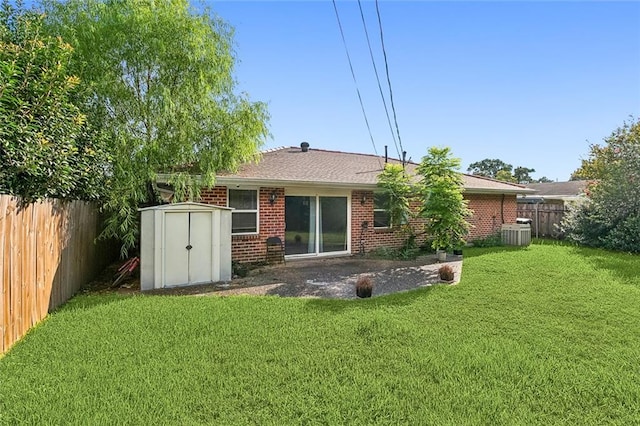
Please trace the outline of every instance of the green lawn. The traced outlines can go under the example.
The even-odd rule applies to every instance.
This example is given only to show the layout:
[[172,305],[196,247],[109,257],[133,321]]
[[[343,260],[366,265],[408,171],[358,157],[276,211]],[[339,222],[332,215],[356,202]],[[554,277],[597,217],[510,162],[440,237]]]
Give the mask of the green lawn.
[[458,286],[419,290],[391,296],[353,301],[282,299],[275,297],[187,297],[87,295],[77,297],[35,329],[0,360],[0,424],[108,424],[121,423],[144,424],[507,424],[640,424],[640,257],[557,245],[535,245],[525,249],[487,249],[465,250],[463,279]]

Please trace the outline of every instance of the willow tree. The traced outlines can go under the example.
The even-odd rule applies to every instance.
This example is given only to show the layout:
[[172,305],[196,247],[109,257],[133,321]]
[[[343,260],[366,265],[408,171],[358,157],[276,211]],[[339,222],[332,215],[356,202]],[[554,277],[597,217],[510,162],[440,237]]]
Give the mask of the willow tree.
[[191,8],[187,0],[71,0],[64,2],[44,0],[48,29],[52,35],[59,35],[73,46],[72,72],[80,77],[81,84],[78,101],[92,124],[107,141],[109,152],[113,159],[105,171],[108,181],[104,208],[108,214],[103,236],[120,238],[123,256],[137,243],[137,206],[155,203],[157,196],[155,184],[158,173],[168,174],[170,183],[174,185],[177,200],[198,198],[200,186],[212,186],[217,170],[234,170],[242,163],[256,158],[260,146],[268,135],[268,113],[264,103],[250,101],[246,95],[237,93],[233,73],[236,59],[233,47],[233,30],[227,23],[207,11],[199,12]]

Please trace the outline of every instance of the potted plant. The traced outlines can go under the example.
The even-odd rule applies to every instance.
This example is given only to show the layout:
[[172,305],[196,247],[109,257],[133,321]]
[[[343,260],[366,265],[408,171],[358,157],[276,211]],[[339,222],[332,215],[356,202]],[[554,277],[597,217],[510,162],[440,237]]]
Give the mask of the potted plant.
[[357,297],[362,298],[367,298],[371,297],[372,293],[373,285],[371,278],[369,276],[363,275],[358,278],[356,285],[356,293]]
[[440,267],[438,271],[440,279],[442,282],[451,283],[454,281],[454,272],[453,268],[449,265],[444,265]]

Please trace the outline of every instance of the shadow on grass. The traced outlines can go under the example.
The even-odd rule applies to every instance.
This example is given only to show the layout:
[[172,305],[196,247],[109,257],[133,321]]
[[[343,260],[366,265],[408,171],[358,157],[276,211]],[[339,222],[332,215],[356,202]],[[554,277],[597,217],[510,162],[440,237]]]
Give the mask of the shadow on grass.
[[418,302],[421,299],[428,296],[438,285],[423,287],[396,293],[388,294],[362,299],[351,299],[347,300],[341,299],[309,299],[305,305],[306,309],[333,313],[339,313],[356,309],[361,310],[375,310],[381,308],[408,306]]
[[128,293],[106,292],[101,293],[82,293],[78,294],[53,312],[61,312],[87,309],[102,305],[119,302],[130,298],[139,296],[139,293]]
[[640,255],[618,252],[607,251],[603,249],[575,246],[571,248],[572,252],[583,257],[597,269],[602,269],[607,270],[620,277],[637,285],[640,285]]
[[495,246],[493,247],[484,247],[480,248],[474,247],[466,248],[464,251],[464,258],[468,258],[477,257],[485,255],[490,254],[505,252],[515,252],[527,250],[529,246]]

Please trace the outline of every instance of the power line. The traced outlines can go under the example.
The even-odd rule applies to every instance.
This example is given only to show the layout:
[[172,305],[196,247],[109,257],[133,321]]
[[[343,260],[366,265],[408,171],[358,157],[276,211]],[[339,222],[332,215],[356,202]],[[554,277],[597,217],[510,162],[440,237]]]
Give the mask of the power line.
[[366,38],[371,59],[379,90],[380,95],[383,103],[389,127],[396,150],[398,154],[398,158],[401,158],[401,154],[396,138],[389,114],[385,96],[382,89],[378,72],[371,45],[367,27],[363,11],[361,4],[361,0],[358,0],[358,4]]
[[[377,15],[379,26],[380,37],[384,59],[387,81],[389,89],[390,97],[390,101],[393,113],[394,120],[398,141],[401,149],[404,154],[404,151],[401,140],[397,119],[397,116],[394,101],[392,88],[389,71],[386,51],[385,46],[381,19],[378,0],[375,1]],[[404,160],[403,163],[404,166]]]
[[[377,150],[366,113],[363,102],[354,71],[350,55],[348,49],[342,25],[340,20],[336,2],[335,0],[332,0],[333,5],[345,50],[354,84],[356,88],[357,94],[359,100],[366,125],[374,151],[375,155],[378,156]],[[382,161],[379,159],[380,165]]]

